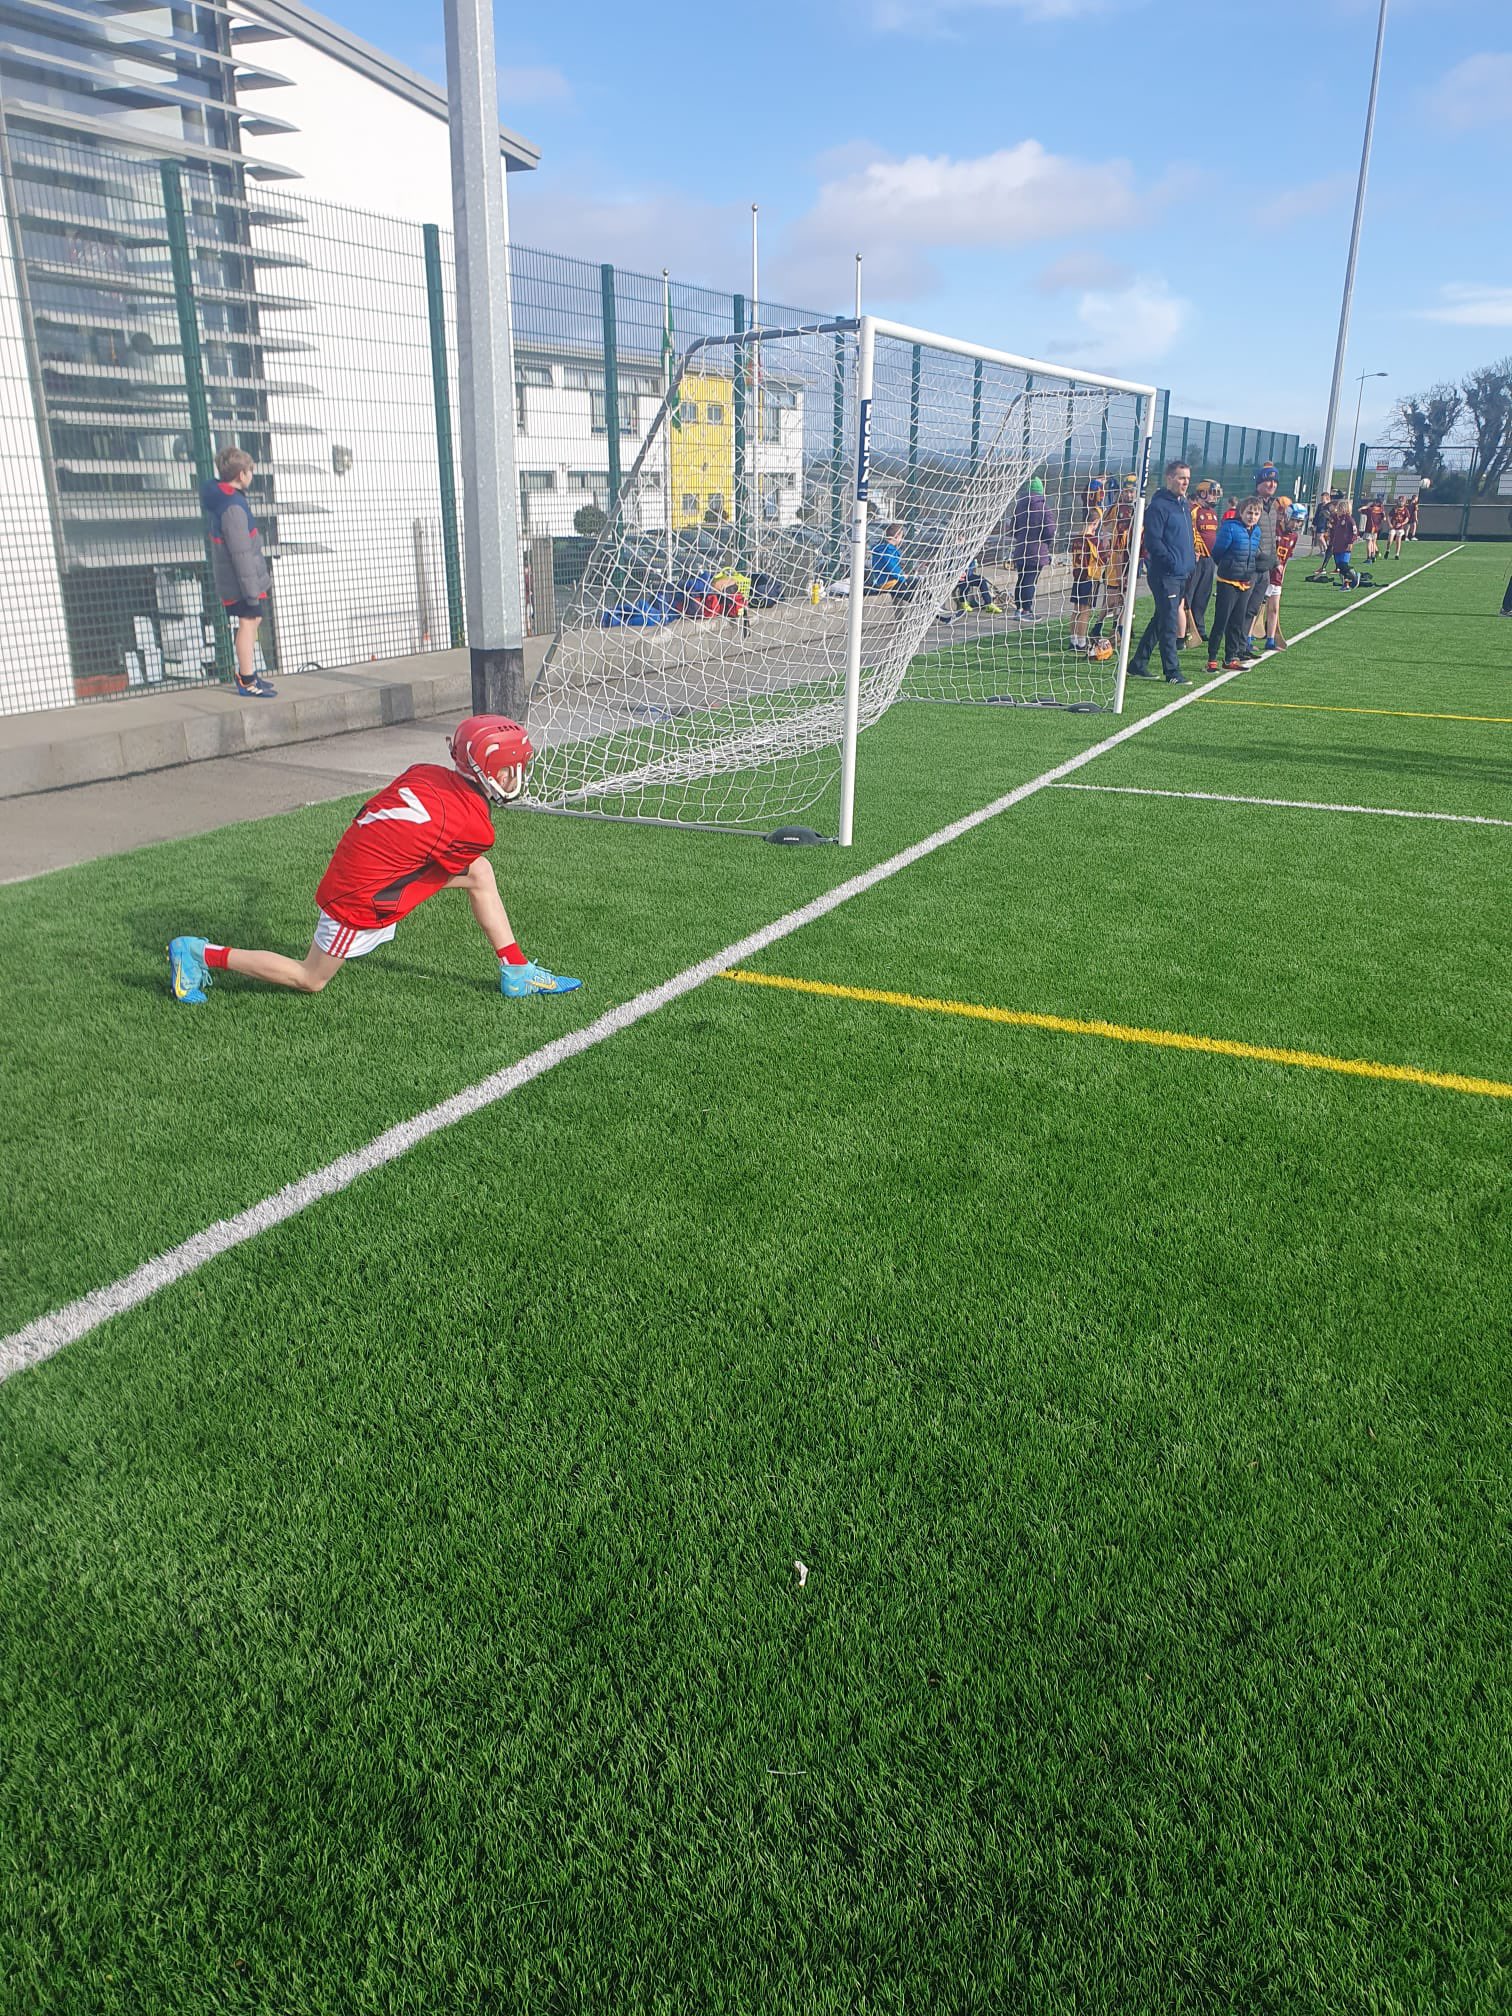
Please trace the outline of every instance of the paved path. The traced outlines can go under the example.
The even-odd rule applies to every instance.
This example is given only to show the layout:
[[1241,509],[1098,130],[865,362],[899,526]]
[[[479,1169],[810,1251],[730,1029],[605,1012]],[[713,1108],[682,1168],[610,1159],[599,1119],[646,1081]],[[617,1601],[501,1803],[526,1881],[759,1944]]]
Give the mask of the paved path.
[[369,790],[416,761],[446,761],[445,741],[458,716],[453,715],[353,732],[244,755],[210,759],[145,774],[0,801],[0,882],[18,882],[58,868],[130,851],[155,842],[199,834],[242,820],[261,818]]

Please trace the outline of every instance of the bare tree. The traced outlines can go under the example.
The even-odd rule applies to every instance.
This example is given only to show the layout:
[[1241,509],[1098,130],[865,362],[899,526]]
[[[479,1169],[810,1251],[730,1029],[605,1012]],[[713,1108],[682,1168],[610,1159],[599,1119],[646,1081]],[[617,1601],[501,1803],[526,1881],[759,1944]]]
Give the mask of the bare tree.
[[1480,494],[1496,495],[1501,477],[1512,464],[1512,354],[1468,374],[1461,386],[1467,416],[1474,429],[1476,490]]
[[1394,407],[1393,438],[1409,451],[1412,465],[1421,476],[1436,479],[1443,469],[1443,447],[1461,418],[1465,403],[1460,388],[1450,383],[1438,383],[1424,393],[1399,400]]

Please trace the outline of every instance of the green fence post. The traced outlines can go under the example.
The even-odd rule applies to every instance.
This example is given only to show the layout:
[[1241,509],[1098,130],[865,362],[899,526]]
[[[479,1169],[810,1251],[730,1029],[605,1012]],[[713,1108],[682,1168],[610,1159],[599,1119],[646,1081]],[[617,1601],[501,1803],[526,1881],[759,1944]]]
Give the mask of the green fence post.
[[1354,476],[1352,495],[1353,502],[1357,508],[1364,493],[1364,483],[1366,463],[1370,451],[1368,444],[1362,443],[1359,450]]
[[[198,479],[205,483],[216,475],[214,445],[209,416],[185,209],[179,168],[176,162],[163,162],[161,174],[172,279],[189,412],[191,443]],[[231,676],[235,662],[230,626],[214,593],[214,556],[206,533],[206,557],[214,607],[215,666],[222,678]]]
[[622,480],[617,364],[617,342],[615,288],[615,269],[611,263],[603,263],[601,269],[602,315],[605,404],[608,448],[609,514],[613,515],[618,501]]
[[423,230],[432,379],[437,448],[438,479],[449,628],[452,648],[462,648],[466,644],[459,523],[445,327],[445,313],[439,226],[425,224]]
[[1100,467],[1099,472],[1107,482],[1111,482],[1112,473],[1108,465],[1109,435],[1109,401],[1105,395],[1100,418],[1100,446],[1099,451]]
[[1160,446],[1157,467],[1161,474],[1161,481],[1165,480],[1163,474],[1167,458],[1167,447],[1170,418],[1170,394],[1167,390],[1163,399]]
[[[750,517],[750,503],[746,489],[747,422],[747,373],[746,344],[738,341],[734,347],[735,357],[733,375],[733,481],[735,543],[743,568],[748,548]],[[746,297],[738,293],[733,296],[733,328],[737,338],[744,335],[746,327]]]
[[974,472],[979,463],[982,412],[983,360],[979,357],[974,361],[971,418],[970,454],[970,468]]

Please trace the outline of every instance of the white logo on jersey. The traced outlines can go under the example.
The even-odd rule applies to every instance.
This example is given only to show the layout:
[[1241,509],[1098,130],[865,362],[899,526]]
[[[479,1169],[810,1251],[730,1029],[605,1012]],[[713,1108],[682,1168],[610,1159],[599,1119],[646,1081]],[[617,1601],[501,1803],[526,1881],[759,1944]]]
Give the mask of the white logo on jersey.
[[399,795],[405,802],[403,807],[382,808],[372,811],[366,811],[356,819],[355,824],[364,825],[381,821],[394,821],[419,824],[429,823],[431,815],[411,788],[407,786],[399,786]]

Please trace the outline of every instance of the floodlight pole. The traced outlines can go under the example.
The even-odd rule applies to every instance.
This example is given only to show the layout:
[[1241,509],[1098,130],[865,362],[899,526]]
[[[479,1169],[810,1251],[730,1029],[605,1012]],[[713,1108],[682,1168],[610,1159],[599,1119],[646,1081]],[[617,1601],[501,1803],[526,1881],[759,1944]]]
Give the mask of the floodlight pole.
[[507,203],[501,146],[492,0],[444,0],[450,150],[455,244],[461,457],[464,501],[465,606],[473,711],[520,716],[525,711],[524,607],[515,434],[515,399]]
[[1352,436],[1348,467],[1353,471],[1355,462],[1356,449],[1358,442],[1363,399],[1363,384],[1369,379],[1385,377],[1389,375],[1386,371],[1359,373],[1356,419]]
[[1380,0],[1377,36],[1343,294],[1326,425],[1322,445],[1322,479],[1328,490],[1333,488],[1333,464],[1340,398],[1346,355],[1358,251],[1364,210],[1389,0]]

